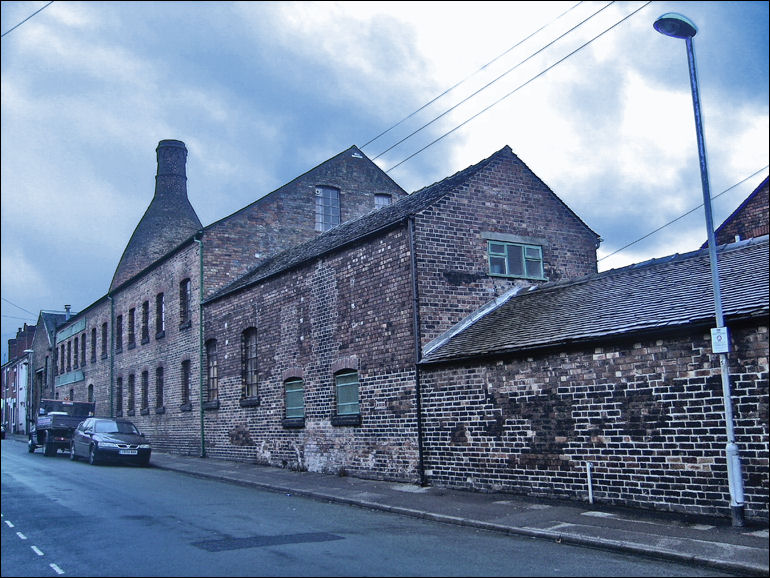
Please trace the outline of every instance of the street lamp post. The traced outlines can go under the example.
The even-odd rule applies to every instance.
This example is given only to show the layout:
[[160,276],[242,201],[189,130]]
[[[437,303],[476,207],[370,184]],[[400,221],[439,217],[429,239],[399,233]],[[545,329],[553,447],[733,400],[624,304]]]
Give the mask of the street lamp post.
[[697,78],[692,38],[697,33],[697,29],[692,21],[680,14],[674,13],[666,13],[659,17],[653,25],[656,31],[664,35],[685,40],[687,53],[694,111],[707,232],[707,240],[715,306],[716,330],[712,329],[712,350],[718,353],[720,361],[727,439],[726,452],[727,468],[731,510],[733,526],[744,527],[744,498],[742,472],[739,450],[735,438],[729,376],[728,353],[729,342],[723,316],[720,284],[716,251],[716,241],[713,223],[711,198],[710,193]]

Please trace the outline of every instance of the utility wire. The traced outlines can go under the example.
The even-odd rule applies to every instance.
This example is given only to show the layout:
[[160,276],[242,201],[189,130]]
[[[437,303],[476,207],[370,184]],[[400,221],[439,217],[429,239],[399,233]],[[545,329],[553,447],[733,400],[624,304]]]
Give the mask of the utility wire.
[[626,16],[568,54],[530,79],[464,121],[417,151],[391,167],[384,172],[388,173],[441,140],[454,132],[512,95],[519,90],[544,74],[611,30],[653,2],[650,0]]
[[559,36],[491,81],[436,117],[380,153],[371,160],[377,159],[418,133],[458,107],[507,75],[572,32],[592,18],[613,4],[616,0],[613,0]]
[[37,14],[46,8],[54,2],[51,0],[45,5],[29,16],[7,31],[1,34],[0,37],[4,37],[12,31],[17,28]]
[[19,306],[5,298],[0,298],[1,299],[11,305],[31,315],[35,316],[36,314],[33,313]]
[[581,4],[581,0],[547,24],[542,26],[537,30],[518,42],[474,72],[464,78],[410,114],[370,140],[361,147],[363,149],[403,123],[412,117],[474,76],[540,32],[544,29],[557,21]]
[[[645,239],[658,232],[664,228],[678,221],[694,212],[705,205],[702,203],[669,222],[661,226],[647,234],[629,243],[613,252],[598,259],[597,262],[601,261],[610,257]],[[754,177],[761,172],[767,169],[770,165],[767,165],[757,171],[716,195],[712,196],[712,200],[717,198]]]

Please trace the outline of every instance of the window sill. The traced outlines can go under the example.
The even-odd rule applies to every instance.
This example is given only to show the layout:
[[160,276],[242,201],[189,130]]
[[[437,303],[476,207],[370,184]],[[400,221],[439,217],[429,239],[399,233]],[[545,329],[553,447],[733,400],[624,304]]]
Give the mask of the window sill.
[[162,407],[156,407],[155,409],[155,413],[158,414],[165,414],[166,412],[166,410],[164,406],[160,406]]
[[130,350],[134,349],[136,347],[136,343],[134,341],[133,343],[129,343],[128,348]]
[[179,330],[182,330],[190,328],[192,324],[190,320],[184,322],[179,325]]
[[150,342],[149,336],[142,338],[141,343],[142,345],[147,344]]
[[165,337],[165,331],[163,330],[156,333],[155,338],[157,340],[161,339]]
[[191,412],[192,410],[192,404],[188,402],[189,403],[185,403],[180,406],[180,411],[183,412]]
[[495,273],[489,272],[489,276],[492,277],[507,279],[518,279],[532,281],[538,281],[547,282],[549,278],[543,277],[529,277],[521,275],[508,275],[500,273]]
[[204,402],[203,407],[204,410],[215,410],[219,409],[220,405],[219,401],[220,400],[216,399],[215,400]]
[[103,353],[101,356],[101,359],[104,360],[108,358],[108,357],[107,353]]
[[305,418],[304,417],[300,418],[284,418],[282,421],[282,426],[287,429],[300,429],[305,427]]
[[121,417],[123,416],[123,412],[121,411],[116,411],[115,414],[116,417]]
[[127,416],[135,416],[135,410],[128,410],[126,413]]
[[260,399],[257,395],[257,397],[252,397],[240,398],[239,403],[240,407],[256,407],[260,405]]
[[144,408],[140,410],[140,415],[144,416],[145,415],[149,415],[149,408]]
[[335,415],[331,417],[331,424],[334,426],[361,426],[361,414],[351,414],[349,415]]

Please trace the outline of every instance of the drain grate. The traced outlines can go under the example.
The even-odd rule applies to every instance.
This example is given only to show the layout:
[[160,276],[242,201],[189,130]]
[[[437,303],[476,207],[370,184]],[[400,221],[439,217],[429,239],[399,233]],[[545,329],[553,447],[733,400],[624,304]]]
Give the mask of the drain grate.
[[229,538],[196,542],[191,545],[198,548],[212,552],[218,552],[250,548],[291,544],[321,542],[340,540],[345,539],[341,536],[327,533],[302,533],[298,534],[292,534],[269,536],[257,536],[242,538]]

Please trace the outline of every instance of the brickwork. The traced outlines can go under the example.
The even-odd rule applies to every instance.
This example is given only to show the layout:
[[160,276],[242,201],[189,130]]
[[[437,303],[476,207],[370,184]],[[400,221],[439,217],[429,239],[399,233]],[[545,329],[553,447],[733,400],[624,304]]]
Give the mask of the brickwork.
[[718,245],[734,242],[736,238],[745,239],[767,235],[770,231],[769,220],[770,190],[767,178],[716,231],[716,239]]
[[423,345],[435,338],[487,302],[515,285],[526,286],[543,282],[490,276],[488,258],[488,240],[507,240],[522,241],[542,247],[545,278],[552,282],[596,273],[597,236],[581,221],[513,154],[498,155],[497,160],[416,218],[416,238]]
[[315,186],[329,186],[340,190],[340,222],[353,220],[375,209],[374,194],[389,194],[394,202],[407,194],[369,160],[353,147],[311,170],[277,190],[235,213],[205,228],[206,251],[204,256],[206,276],[205,291],[207,297],[237,279],[249,270],[276,253],[305,241],[319,234],[315,227]]
[[[430,483],[451,487],[586,500],[588,492],[586,464],[591,463],[594,501],[653,509],[725,516],[730,515],[725,459],[725,429],[719,360],[711,354],[708,330],[694,330],[690,333],[656,339],[599,345],[588,348],[537,353],[495,361],[426,368],[422,371],[426,467]],[[736,432],[743,463],[747,517],[768,519],[768,328],[766,323],[733,329],[734,351],[730,356]]]
[[[410,339],[412,323],[410,299],[411,291],[406,228],[402,226],[377,238],[313,262],[236,294],[206,304],[206,339],[216,339],[220,373],[218,409],[206,411],[206,444],[208,455],[318,472],[407,481],[416,481],[417,459],[414,378],[414,353]],[[360,424],[336,425],[334,372],[343,369],[357,370],[360,382]],[[258,327],[259,397],[242,406],[241,333],[250,327]],[[284,379],[297,376],[304,380],[305,419],[301,424],[285,420]]]

